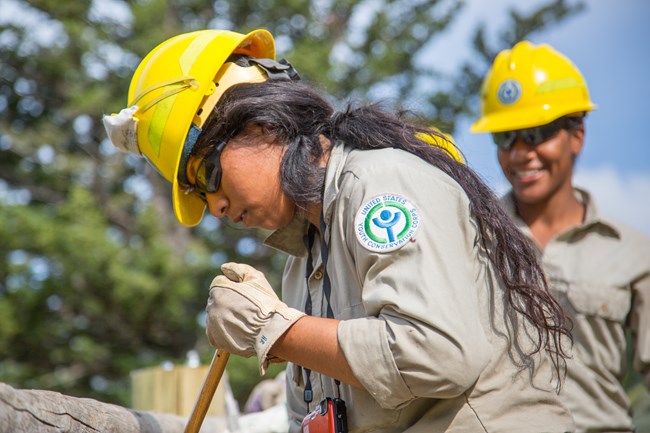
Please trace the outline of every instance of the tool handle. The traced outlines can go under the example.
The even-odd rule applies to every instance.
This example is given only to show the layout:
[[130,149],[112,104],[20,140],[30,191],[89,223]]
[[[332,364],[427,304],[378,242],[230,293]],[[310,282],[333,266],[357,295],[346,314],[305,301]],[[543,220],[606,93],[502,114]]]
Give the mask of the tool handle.
[[191,415],[185,428],[184,433],[199,433],[202,424],[224,371],[230,355],[229,353],[221,350],[216,350],[212,360],[206,377],[194,407]]

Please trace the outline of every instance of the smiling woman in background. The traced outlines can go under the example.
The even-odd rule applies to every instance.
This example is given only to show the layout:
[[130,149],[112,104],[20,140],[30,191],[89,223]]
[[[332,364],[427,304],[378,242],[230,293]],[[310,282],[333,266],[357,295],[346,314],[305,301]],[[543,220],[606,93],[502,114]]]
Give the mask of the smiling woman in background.
[[[650,240],[640,232],[602,216],[597,210],[588,192],[573,186],[573,170],[584,145],[586,113],[594,109],[584,78],[571,61],[548,45],[536,45],[523,41],[498,55],[484,81],[481,96],[482,117],[472,125],[472,132],[492,132],[500,165],[513,189],[502,199],[506,209],[533,246],[546,272],[552,291],[573,321],[574,346],[572,359],[568,360],[567,379],[560,396],[574,416],[578,432],[633,432],[630,403],[621,383],[627,373],[626,330],[631,331],[634,368],[643,376],[646,387],[650,387]],[[616,143],[621,149],[626,143]]]

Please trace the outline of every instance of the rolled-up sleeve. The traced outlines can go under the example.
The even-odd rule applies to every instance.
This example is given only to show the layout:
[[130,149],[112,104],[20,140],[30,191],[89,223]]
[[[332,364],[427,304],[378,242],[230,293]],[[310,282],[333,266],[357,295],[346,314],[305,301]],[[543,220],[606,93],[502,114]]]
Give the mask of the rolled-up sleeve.
[[346,202],[348,209],[358,209],[372,197],[382,194],[396,194],[406,199],[416,207],[419,215],[419,227],[412,240],[398,250],[384,253],[371,252],[358,241],[354,232],[354,213],[346,223],[348,230],[348,245],[354,256],[359,279],[363,282],[362,301],[368,317],[342,321],[338,331],[339,343],[355,375],[383,408],[395,409],[418,397],[453,398],[463,393],[475,383],[490,359],[491,346],[482,327],[479,291],[484,283],[477,281],[476,232],[469,214],[469,202],[461,188],[445,175],[434,170],[420,170],[414,169],[399,179],[386,180],[375,176],[372,182],[357,181]]

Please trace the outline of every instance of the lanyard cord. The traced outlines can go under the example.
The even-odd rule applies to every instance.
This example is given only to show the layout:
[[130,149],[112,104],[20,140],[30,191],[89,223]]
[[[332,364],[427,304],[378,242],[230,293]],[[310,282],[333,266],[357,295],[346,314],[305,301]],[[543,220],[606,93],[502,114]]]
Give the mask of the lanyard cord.
[[[327,318],[334,318],[334,316],[330,301],[331,291],[331,282],[327,271],[328,253],[328,246],[325,240],[326,225],[324,221],[323,213],[321,211],[320,220],[320,247],[323,272],[323,290],[326,302],[327,313]],[[305,313],[312,316],[312,304],[311,295],[309,289],[309,279],[314,269],[312,251],[314,240],[316,233],[316,227],[311,223],[306,236],[305,234],[304,241],[305,245],[308,251],[308,257],[305,276],[307,285],[307,296],[305,306]],[[310,369],[305,368],[306,380],[305,378],[304,400],[307,404],[307,409],[309,413],[309,405],[313,398],[313,392],[310,377],[311,373]],[[340,395],[340,381],[335,379],[338,394]]]
[[334,318],[333,310],[332,310],[330,302],[331,290],[331,282],[327,271],[328,255],[328,246],[325,240],[326,228],[327,228],[324,221],[323,213],[321,211],[320,218],[320,233],[321,231],[320,242],[321,248],[320,248],[323,270],[323,290],[325,295],[327,306],[327,318]]
[[[313,246],[316,229],[314,225],[310,224],[308,232],[304,237],[304,242],[308,252],[308,258],[306,268],[306,273],[305,277],[307,284],[307,297],[305,305],[305,313],[308,315],[312,315],[312,306],[311,295],[309,289],[309,279],[313,270],[313,260],[311,250]],[[306,374],[304,394],[303,395],[304,400],[307,404],[307,410],[309,413],[309,405],[313,398],[312,387],[310,377],[311,369],[304,369]]]

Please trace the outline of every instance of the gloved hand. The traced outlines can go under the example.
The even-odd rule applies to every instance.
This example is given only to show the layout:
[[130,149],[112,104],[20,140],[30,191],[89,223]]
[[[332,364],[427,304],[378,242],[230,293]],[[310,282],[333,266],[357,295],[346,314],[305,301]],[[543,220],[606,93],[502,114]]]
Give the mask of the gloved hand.
[[217,276],[212,281],[206,310],[208,314],[206,333],[210,342],[213,346],[234,354],[246,357],[257,355],[261,376],[265,373],[270,361],[268,353],[273,344],[305,313],[289,307],[278,298],[263,274],[252,267],[244,264],[226,263],[221,268],[224,275]]

